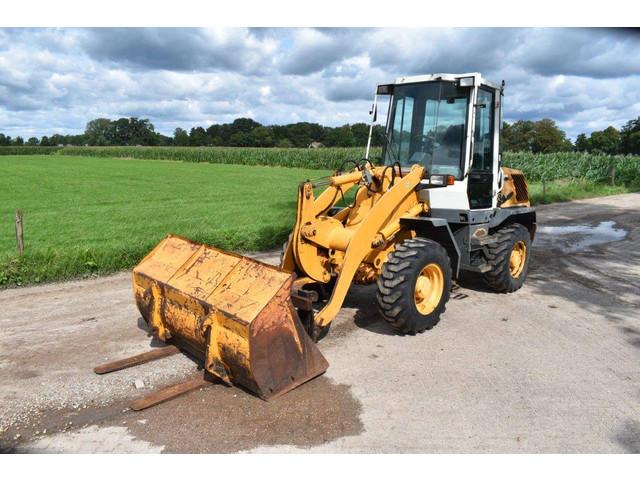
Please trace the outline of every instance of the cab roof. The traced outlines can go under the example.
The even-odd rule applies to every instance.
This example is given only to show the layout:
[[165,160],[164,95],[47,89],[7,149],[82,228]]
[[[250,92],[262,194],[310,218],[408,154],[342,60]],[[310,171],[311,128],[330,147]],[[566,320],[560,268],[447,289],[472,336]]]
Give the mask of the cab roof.
[[442,80],[447,81],[456,81],[465,78],[474,77],[474,83],[478,85],[485,85],[500,91],[502,87],[486,79],[479,72],[473,72],[471,73],[462,73],[458,74],[448,73],[439,73],[400,77],[396,79],[393,83],[382,84],[385,85],[395,85],[404,84],[419,83]]

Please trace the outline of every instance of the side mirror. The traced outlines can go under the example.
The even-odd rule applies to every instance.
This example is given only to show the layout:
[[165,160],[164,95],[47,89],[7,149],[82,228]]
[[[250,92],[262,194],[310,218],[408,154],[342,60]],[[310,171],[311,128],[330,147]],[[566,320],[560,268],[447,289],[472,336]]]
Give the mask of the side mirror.
[[374,103],[370,112],[369,113],[373,115],[372,122],[376,123],[375,122],[377,121],[377,103]]

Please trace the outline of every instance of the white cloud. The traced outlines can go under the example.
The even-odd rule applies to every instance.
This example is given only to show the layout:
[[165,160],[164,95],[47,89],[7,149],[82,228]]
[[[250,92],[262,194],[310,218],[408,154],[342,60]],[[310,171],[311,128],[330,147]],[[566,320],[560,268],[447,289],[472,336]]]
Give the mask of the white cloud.
[[0,29],[0,133],[24,136],[82,132],[87,121],[97,117],[137,116],[151,119],[157,130],[170,135],[174,128],[230,121],[239,116],[250,116],[265,124],[311,121],[331,125],[367,120],[374,84],[417,73],[480,71],[496,82],[506,79],[505,120],[553,118],[572,136],[611,125],[618,127],[640,114],[640,38],[635,32],[588,29],[301,29]]

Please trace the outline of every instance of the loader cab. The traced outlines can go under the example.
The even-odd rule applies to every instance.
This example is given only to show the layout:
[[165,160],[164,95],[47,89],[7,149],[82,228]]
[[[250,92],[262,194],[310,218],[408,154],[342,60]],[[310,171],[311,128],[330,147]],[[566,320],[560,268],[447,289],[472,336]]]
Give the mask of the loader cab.
[[441,74],[399,78],[394,84],[378,85],[377,95],[390,95],[383,155],[384,163],[390,165],[397,163],[407,168],[414,164],[420,164],[426,167],[429,175],[435,174],[452,175],[456,181],[448,187],[421,191],[431,208],[464,211],[496,208],[496,198],[499,187],[499,137],[501,88],[487,81],[478,73],[457,75]]

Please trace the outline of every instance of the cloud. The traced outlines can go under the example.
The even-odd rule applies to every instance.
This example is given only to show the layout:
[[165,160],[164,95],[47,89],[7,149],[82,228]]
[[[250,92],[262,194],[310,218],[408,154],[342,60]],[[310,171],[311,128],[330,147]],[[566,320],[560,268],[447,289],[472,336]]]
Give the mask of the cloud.
[[305,28],[294,31],[291,49],[281,58],[279,63],[280,71],[285,74],[304,75],[319,72],[336,62],[348,57],[356,52],[358,48],[356,40],[360,35],[350,30],[334,29],[314,29]]
[[72,29],[0,29],[0,133],[23,136],[82,132],[87,121],[97,117],[137,116],[150,119],[161,133],[170,134],[175,128],[231,121],[236,117],[249,115],[264,124],[310,121],[331,125],[366,121],[375,84],[391,81],[401,76],[426,73],[479,71],[495,82],[506,79],[505,120],[553,118],[572,136],[611,125],[619,126],[640,115],[640,36],[637,31],[602,29],[310,29],[255,28],[247,29]]
[[256,35],[245,29],[196,29],[174,28],[100,28],[87,30],[83,36],[82,47],[91,58],[100,61],[108,61],[120,65],[126,65],[143,69],[154,69],[184,71],[251,71],[265,62],[269,53],[273,51],[275,45],[267,35]]

